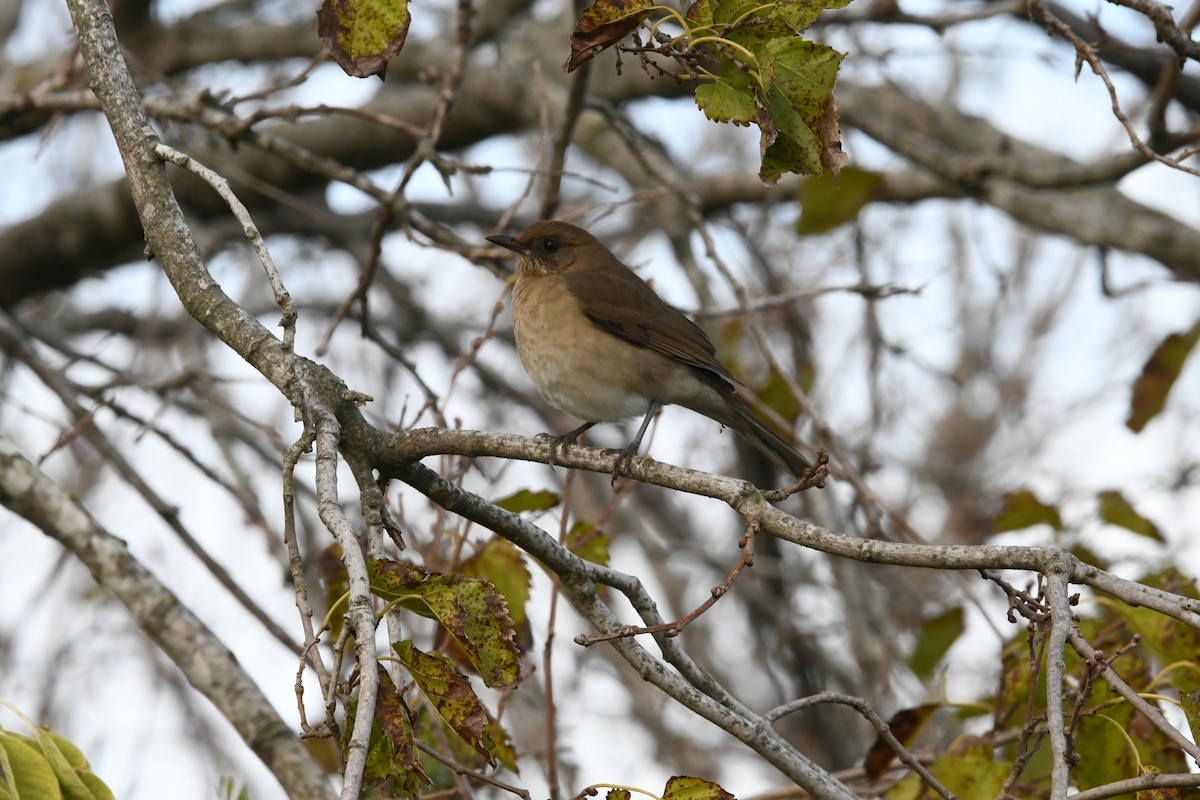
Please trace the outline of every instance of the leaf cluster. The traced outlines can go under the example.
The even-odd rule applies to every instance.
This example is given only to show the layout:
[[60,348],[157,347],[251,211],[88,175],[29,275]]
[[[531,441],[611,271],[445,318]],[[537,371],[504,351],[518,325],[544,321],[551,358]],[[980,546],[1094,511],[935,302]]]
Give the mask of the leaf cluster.
[[34,734],[30,736],[0,730],[0,800],[113,800],[114,796],[111,790],[93,771],[82,751],[70,740],[58,733],[29,724]]
[[[448,573],[433,572],[412,562],[382,559],[368,563],[372,594],[384,603],[380,617],[395,609],[436,622],[435,649],[421,649],[411,638],[392,643],[392,655],[382,658],[378,667],[380,686],[368,749],[364,785],[397,796],[419,796],[424,786],[452,787],[454,776],[443,764],[420,751],[448,751],[454,761],[477,769],[502,767],[516,773],[517,753],[499,718],[487,706],[468,675],[476,676],[486,688],[513,690],[522,678],[520,641],[528,638],[527,602],[530,596],[530,567],[527,555],[502,538],[492,536]],[[608,537],[591,523],[579,521],[567,533],[566,542],[581,557],[601,563],[608,561]],[[333,545],[318,557],[323,584],[334,608],[348,593],[347,577]],[[517,513],[548,510],[561,502],[557,493],[524,489],[497,501],[497,505]],[[357,696],[348,701],[341,745],[344,761],[358,709]],[[399,666],[410,682],[398,686],[384,664],[390,661]],[[341,631],[345,623],[331,615],[330,628]]]
[[[788,173],[837,175],[847,161],[841,149],[833,87],[844,55],[825,44],[802,37],[823,10],[844,7],[851,0],[696,0],[684,13],[648,0],[596,0],[583,10],[570,42],[570,55],[562,67],[569,72],[580,68],[598,54],[632,36],[635,44],[621,48],[639,54],[648,69],[664,70],[650,65],[647,54],[654,53],[684,65],[684,71],[668,73],[674,78],[696,80],[695,102],[710,120],[744,126],[755,124],[760,130],[761,179],[770,185]],[[411,21],[407,0],[324,0],[318,14],[319,32],[333,58],[350,76],[385,76],[388,61],[402,50]],[[651,46],[643,46],[637,32],[644,23],[650,23]],[[670,37],[661,31],[667,21],[679,25],[683,33]]]

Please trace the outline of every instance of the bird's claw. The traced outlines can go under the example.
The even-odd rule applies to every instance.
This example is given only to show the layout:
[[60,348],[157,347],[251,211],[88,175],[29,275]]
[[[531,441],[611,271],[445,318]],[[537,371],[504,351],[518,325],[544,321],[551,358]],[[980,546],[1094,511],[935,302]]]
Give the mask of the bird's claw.
[[572,432],[562,435],[558,435],[547,433],[539,433],[536,438],[539,440],[548,442],[549,448],[548,464],[552,467],[556,466],[557,462],[557,458],[560,452],[565,455],[569,446],[577,444],[578,434]]
[[611,455],[615,457],[612,469],[612,486],[615,487],[618,478],[624,475],[628,475],[628,472],[632,466],[633,457],[638,454],[638,447],[632,444],[626,448],[616,449],[606,449],[602,452],[606,455]]

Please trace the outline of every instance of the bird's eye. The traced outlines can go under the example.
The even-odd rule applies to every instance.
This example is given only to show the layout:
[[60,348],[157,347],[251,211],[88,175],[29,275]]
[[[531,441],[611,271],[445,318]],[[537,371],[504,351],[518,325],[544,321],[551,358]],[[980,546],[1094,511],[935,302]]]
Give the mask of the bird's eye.
[[558,250],[561,244],[555,239],[551,238],[547,238],[542,241],[542,250],[548,253],[552,253]]

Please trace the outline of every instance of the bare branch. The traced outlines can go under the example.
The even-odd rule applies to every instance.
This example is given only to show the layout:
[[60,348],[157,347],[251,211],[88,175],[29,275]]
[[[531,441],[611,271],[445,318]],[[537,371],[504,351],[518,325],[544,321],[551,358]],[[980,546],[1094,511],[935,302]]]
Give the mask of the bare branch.
[[1062,560],[1055,560],[1046,571],[1046,590],[1050,612],[1050,631],[1047,650],[1047,670],[1046,687],[1047,719],[1052,755],[1051,778],[1051,800],[1066,800],[1069,787],[1069,770],[1073,762],[1073,752],[1067,739],[1064,715],[1065,647],[1073,622],[1068,594],[1071,571],[1070,564]]
[[291,798],[298,800],[326,800],[331,797],[327,779],[227,647],[172,593],[131,554],[123,541],[101,526],[72,496],[21,455],[8,439],[0,436],[0,504],[29,521],[73,553],[90,571],[95,579],[124,605],[140,628],[178,666],[193,687],[206,696],[236,728],[243,739],[265,763]]
[[[1159,710],[1140,696],[1137,691],[1128,685],[1111,666],[1104,664],[1101,673],[1110,686],[1144,716],[1169,739],[1200,764],[1200,747],[1167,721]],[[1070,633],[1070,642],[1079,655],[1090,663],[1102,663],[1103,654],[1092,647],[1074,628]]]
[[857,711],[871,724],[900,760],[915,772],[939,795],[946,800],[956,800],[956,796],[951,792],[896,738],[888,724],[870,705],[860,698],[832,692],[824,692],[783,705],[768,712],[762,716],[770,724],[787,715],[821,703],[835,703],[849,706]]
[[1200,44],[1195,41],[1175,22],[1171,7],[1155,0],[1107,0],[1112,4],[1132,9],[1146,16],[1154,26],[1159,41],[1165,43],[1175,51],[1181,63],[1187,59],[1200,60]]
[[226,202],[240,224],[264,268],[276,301],[283,313],[280,324],[284,331],[282,345],[287,352],[293,351],[296,328],[297,314],[296,307],[284,285],[263,238],[246,207],[237,197],[227,180],[191,157],[159,142],[155,147],[155,151],[160,157],[192,172],[210,184]]

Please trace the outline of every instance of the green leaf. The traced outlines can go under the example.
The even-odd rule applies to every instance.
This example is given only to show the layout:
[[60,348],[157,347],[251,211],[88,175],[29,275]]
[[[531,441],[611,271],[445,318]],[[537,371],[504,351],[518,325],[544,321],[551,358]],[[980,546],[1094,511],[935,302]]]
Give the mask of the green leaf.
[[778,86],[772,84],[765,109],[761,107],[758,119],[760,130],[760,150],[761,156],[760,179],[769,184],[777,182],[782,175],[789,172],[820,172],[820,143],[810,129],[804,124],[804,120]]
[[783,419],[789,422],[793,422],[801,415],[802,407],[782,374],[776,369],[772,368],[768,373],[765,383],[754,389],[760,401],[777,413]]
[[689,7],[685,18],[696,24],[690,29],[693,34],[727,36],[730,32],[730,27],[739,23],[738,31],[748,26],[747,22],[752,12],[764,5],[753,0],[698,0]]
[[1087,744],[1080,751],[1080,759],[1072,770],[1072,777],[1081,790],[1094,788],[1137,775],[1137,748],[1130,748],[1130,738],[1122,732],[1129,728],[1131,714],[1129,705],[1116,705],[1091,717],[1082,717],[1077,724],[1076,740]]
[[[1164,664],[1183,663],[1194,663],[1200,650],[1200,629],[1150,609],[1119,604],[1114,607],[1117,616],[1126,621],[1130,629],[1142,638],[1137,651],[1148,651]],[[1139,582],[1146,586],[1159,589],[1188,598],[1194,604],[1200,597],[1195,580],[1182,576],[1172,568],[1161,573],[1146,575]],[[1189,670],[1182,673],[1180,681],[1194,681],[1193,672]],[[1125,654],[1115,666],[1119,671],[1130,656]],[[1200,680],[1195,684],[1185,683],[1191,690],[1200,684]]]
[[697,778],[682,776],[676,776],[668,779],[661,800],[734,800],[734,796],[717,784]]
[[507,540],[494,536],[459,566],[458,573],[466,577],[482,578],[490,582],[505,598],[509,615],[515,625],[519,627],[527,621],[526,608],[530,594],[530,571],[524,554]]
[[997,533],[1023,529],[1039,524],[1047,524],[1057,531],[1063,530],[1063,523],[1057,507],[1042,503],[1031,490],[1021,490],[1005,495],[1003,507],[994,519],[994,528]]
[[813,127],[825,111],[843,54],[825,45],[798,39],[775,39],[767,43],[762,70],[764,79],[770,86],[764,110],[769,121],[760,118],[762,161],[759,178],[770,184],[787,172],[814,174],[824,170],[822,154],[829,142],[822,141]]
[[[515,629],[503,597],[486,581],[468,581],[457,584],[456,601],[465,613],[461,635],[472,645],[467,650],[486,685],[495,688],[514,687],[520,679],[519,651],[515,644]],[[457,631],[451,630],[452,634],[466,646]]]
[[115,796],[110,788],[95,773],[88,771],[80,775],[81,779],[90,791],[96,800],[115,800]]
[[[39,749],[53,770],[63,796],[67,800],[98,800],[83,782],[80,775],[60,748],[55,737],[43,728],[35,728],[33,745]],[[77,761],[82,758],[82,753],[71,743],[72,757]],[[57,738],[66,741],[62,736]]]
[[407,0],[324,0],[317,14],[319,36],[325,43],[331,55],[347,74],[354,77],[385,76],[388,60],[398,54],[404,44],[411,21]]
[[[949,749],[930,766],[931,773],[951,792],[960,800],[995,800],[1011,766],[1007,761],[994,759],[991,745],[981,737],[961,736],[949,745]],[[914,773],[910,773],[887,793],[889,800],[924,797],[931,793],[922,784],[921,778]]]
[[496,506],[514,513],[520,513],[530,511],[544,511],[555,507],[560,503],[561,499],[559,495],[548,490],[532,491],[528,489],[522,489],[506,497],[493,502]]
[[429,573],[410,562],[401,562],[385,560],[377,560],[368,563],[371,592],[403,609],[430,619],[437,619],[437,615],[426,600],[425,595],[432,584],[442,585],[454,579],[435,573]]
[[923,679],[930,677],[949,649],[958,639],[965,629],[963,608],[955,607],[923,623],[917,644],[908,662],[909,666],[917,676]]
[[1165,541],[1160,531],[1154,523],[1137,512],[1120,491],[1110,490],[1099,493],[1098,498],[1100,516],[1103,521],[1160,542]]
[[377,560],[369,563],[372,592],[386,599],[400,601],[401,606],[438,620],[461,648],[487,685],[496,688],[514,686],[520,676],[519,654],[515,641],[515,627],[508,613],[504,596],[486,581],[473,578],[427,573],[415,565],[387,560]]
[[737,65],[727,59],[722,59],[721,75],[717,80],[700,84],[695,90],[695,100],[698,106],[710,120],[723,123],[728,122],[741,126],[748,126],[756,118],[754,95],[751,78],[739,69]]
[[1125,425],[1135,432],[1140,432],[1148,422],[1160,413],[1165,406],[1167,396],[1178,378],[1187,359],[1200,337],[1200,322],[1186,333],[1175,333],[1168,336],[1159,344],[1144,366],[1141,374],[1134,384],[1129,415]]
[[[14,798],[18,795],[18,789],[15,779],[15,774],[12,763],[7,754],[7,750],[2,746],[0,746],[0,776],[4,781],[5,793]],[[0,740],[6,735],[3,731],[0,731]]]
[[856,219],[863,208],[878,197],[885,180],[882,174],[852,167],[844,168],[837,176],[829,174],[804,179],[798,188],[797,197],[801,206],[801,212],[796,225],[796,234],[805,235],[825,233]]
[[485,743],[490,717],[468,681],[457,669],[451,659],[436,653],[424,653],[407,640],[393,644],[393,650],[437,713],[457,735],[466,742],[494,768],[495,760]]
[[585,560],[606,567],[611,559],[609,550],[610,540],[607,534],[590,522],[584,521],[576,521],[568,532],[566,538],[566,546],[574,553]]
[[772,4],[767,14],[771,17],[780,20],[793,32],[797,34],[801,33],[813,24],[823,10],[846,7],[851,0],[783,0]]
[[719,77],[697,88],[696,103],[711,120],[745,125],[754,120],[760,128],[761,179],[770,184],[787,172],[817,174],[830,170],[836,175],[844,163],[832,91],[843,54],[821,43],[805,40],[798,34],[814,22],[823,9],[845,6],[850,0],[781,0],[767,4],[752,0],[698,0],[687,11],[691,35],[708,39],[702,44],[720,56]]
[[825,44],[797,38],[779,38],[767,42],[766,50],[770,55],[769,64],[763,64],[765,78],[768,71],[772,72],[770,79],[789,100],[798,113],[809,123],[817,117],[834,85],[839,67],[844,55]]
[[995,760],[992,746],[986,739],[970,736],[961,736],[950,744],[949,751],[936,760],[932,770],[942,783],[961,800],[995,800],[1011,768],[1007,762]]
[[712,33],[731,34],[737,32],[722,30],[732,25],[738,25],[740,30],[749,27],[748,22],[753,19],[756,24],[777,34],[799,34],[812,25],[823,10],[845,7],[851,0],[776,0],[770,3],[758,2],[754,0],[701,0],[692,5],[686,16],[701,25],[718,26]]
[[0,732],[0,767],[3,767],[8,784],[13,794],[20,798],[35,798],[39,800],[62,800],[63,795],[52,765],[29,739],[9,733]]
[[492,754],[500,765],[511,772],[517,773],[517,754],[510,735],[501,725],[497,719],[488,712],[488,726],[485,732],[483,740],[485,746]]

